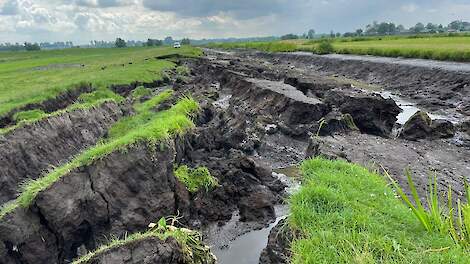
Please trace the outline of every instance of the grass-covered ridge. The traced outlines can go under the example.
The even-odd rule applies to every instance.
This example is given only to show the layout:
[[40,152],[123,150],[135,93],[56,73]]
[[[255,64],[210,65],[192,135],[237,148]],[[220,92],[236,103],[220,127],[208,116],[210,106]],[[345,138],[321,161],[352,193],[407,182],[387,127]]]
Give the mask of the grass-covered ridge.
[[322,46],[327,40],[332,46],[328,53],[356,54],[363,55],[370,55],[390,57],[396,57],[417,58],[450,61],[455,61],[470,62],[470,35],[446,36],[435,36],[423,35],[421,36],[395,36],[373,37],[349,38],[342,38],[310,40],[289,40],[283,41],[261,42],[230,43],[212,44],[208,47],[231,49],[237,48],[248,49],[255,49],[270,52],[286,52],[303,51],[324,54],[326,53]]
[[18,108],[30,103],[37,103],[55,97],[66,90],[75,88],[84,80],[92,84],[94,88],[106,88],[113,84],[127,84],[135,81],[150,82],[162,78],[163,70],[173,68],[175,64],[167,60],[158,60],[154,57],[176,53],[182,56],[193,57],[201,55],[201,50],[188,46],[178,49],[174,49],[170,47],[152,47],[113,49],[73,49],[27,52],[0,52],[0,116],[4,115],[13,109]]
[[170,237],[175,238],[181,246],[186,263],[191,264],[207,264],[215,262],[215,258],[210,251],[210,248],[206,246],[202,243],[202,238],[200,234],[191,230],[183,228],[177,228],[167,223],[164,217],[157,224],[151,223],[149,226],[149,230],[145,232],[132,234],[122,239],[113,239],[107,244],[103,245],[97,249],[73,261],[72,264],[83,264],[87,263],[94,258],[113,249],[150,238],[156,238],[163,241]]
[[121,102],[124,98],[110,90],[105,88],[101,88],[92,92],[83,94],[79,97],[78,101],[64,109],[59,110],[51,113],[46,113],[43,111],[38,109],[18,112],[12,117],[16,122],[16,124],[4,128],[0,128],[0,135],[5,134],[18,128],[30,124],[34,123],[46,118],[60,115],[77,110],[82,110],[87,109],[98,106],[106,102]]
[[189,192],[193,193],[199,191],[202,187],[206,192],[218,186],[218,180],[210,174],[210,171],[205,167],[199,167],[192,169],[185,165],[181,165],[174,170],[175,177],[181,182],[185,185]]
[[426,231],[408,208],[396,197],[394,192],[388,187],[384,178],[362,167],[342,161],[332,161],[318,158],[306,161],[302,164],[303,180],[303,185],[298,193],[294,194],[290,199],[291,213],[289,217],[289,225],[296,235],[296,239],[292,242],[291,249],[293,253],[292,263],[361,263],[470,263],[470,256],[468,252],[454,244],[450,236]]
[[[150,109],[170,97],[172,92],[170,91],[165,91],[152,99],[141,104],[136,105],[137,113],[136,115],[123,120],[115,124],[111,130],[109,139],[101,142],[83,152],[69,162],[57,168],[40,178],[28,182],[22,186],[19,197],[11,203],[4,205],[0,211],[0,218],[19,207],[28,208],[39,192],[44,191],[62,177],[78,167],[92,164],[93,162],[106,156],[116,151],[125,150],[138,142],[144,141],[151,145],[156,145],[161,142],[177,135],[183,134],[194,126],[191,118],[199,109],[198,103],[193,99],[189,97],[182,98],[174,105],[170,109],[160,112],[152,112]],[[150,106],[149,102],[155,104]]]

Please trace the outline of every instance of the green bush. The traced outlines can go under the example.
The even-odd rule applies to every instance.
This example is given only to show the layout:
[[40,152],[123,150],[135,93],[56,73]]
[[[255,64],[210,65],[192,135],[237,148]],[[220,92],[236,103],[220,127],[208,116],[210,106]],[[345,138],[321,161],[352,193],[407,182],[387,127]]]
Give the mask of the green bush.
[[323,41],[318,44],[317,51],[318,54],[329,54],[334,52],[334,48],[331,42],[326,40],[324,41]]

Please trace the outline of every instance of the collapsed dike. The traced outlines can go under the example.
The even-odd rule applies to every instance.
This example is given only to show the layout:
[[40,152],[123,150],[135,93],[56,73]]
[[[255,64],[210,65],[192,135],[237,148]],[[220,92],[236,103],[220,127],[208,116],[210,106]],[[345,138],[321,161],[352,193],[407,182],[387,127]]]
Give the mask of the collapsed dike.
[[[279,61],[272,65],[262,55],[251,60],[245,56],[212,54],[208,51],[211,56],[198,59],[184,59],[180,62],[191,69],[191,76],[172,85],[178,95],[192,94],[202,108],[194,121],[196,127],[185,134],[165,141],[156,148],[144,141],[114,152],[87,165],[72,170],[36,196],[32,204],[26,209],[18,208],[0,219],[0,263],[68,263],[107,242],[107,237],[120,237],[147,230],[149,224],[167,216],[178,216],[179,225],[201,231],[210,224],[223,225],[238,214],[241,222],[257,223],[250,228],[257,229],[267,226],[277,218],[275,207],[286,200],[286,186],[272,170],[297,165],[306,158],[321,155],[369,165],[371,161],[384,165],[398,181],[403,182],[402,170],[404,165],[415,162],[414,173],[425,175],[430,165],[444,173],[440,183],[450,183],[458,194],[459,173],[467,172],[466,147],[453,144],[452,139],[435,137],[414,141],[393,136],[400,108],[392,99],[384,98],[376,93],[346,84],[318,74],[308,74],[308,67]],[[1,175],[2,185],[0,196],[5,201],[11,200],[23,179],[40,177],[49,166],[56,166],[105,137],[110,126],[125,115],[123,108],[111,102],[96,108],[69,113],[18,129],[5,136],[1,144],[12,150],[0,160],[7,173]],[[129,259],[134,262],[165,263],[185,263],[178,240],[147,238],[112,249],[93,258],[89,263],[123,263]],[[174,168],[182,164],[192,167],[205,166],[220,184],[211,191],[200,190],[192,194],[174,175]],[[288,263],[289,233],[278,236],[282,220],[266,240],[268,246],[261,255],[260,263]],[[427,183],[427,178],[423,176],[417,184],[420,192]],[[230,242],[216,242],[213,246],[230,248]],[[444,157],[448,160],[448,165],[435,161]],[[236,230],[234,237],[249,230]]]

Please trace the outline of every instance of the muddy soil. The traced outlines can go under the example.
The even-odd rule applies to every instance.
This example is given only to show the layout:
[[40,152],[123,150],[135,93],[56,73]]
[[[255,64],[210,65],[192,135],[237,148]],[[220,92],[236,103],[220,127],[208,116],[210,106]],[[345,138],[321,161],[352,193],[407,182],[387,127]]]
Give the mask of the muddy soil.
[[[419,190],[423,194],[429,169],[436,170],[442,191],[449,184],[459,197],[462,190],[462,176],[470,174],[468,127],[464,121],[469,115],[459,105],[467,103],[469,75],[459,72],[380,62],[349,60],[300,54],[270,54],[247,52],[219,52],[207,50],[207,56],[199,59],[182,59],[181,63],[191,68],[191,76],[170,80],[179,96],[190,93],[200,102],[201,112],[195,120],[196,128],[186,135],[167,142],[160,148],[153,148],[143,143],[132,147],[126,152],[118,151],[89,165],[71,171],[48,189],[40,193],[30,208],[17,210],[0,220],[0,263],[66,263],[83,253],[94,249],[108,237],[146,230],[149,222],[156,222],[161,216],[177,215],[181,225],[201,230],[223,263],[258,263],[262,248],[268,245],[261,258],[262,263],[279,263],[289,258],[286,248],[288,238],[278,240],[276,235],[282,224],[271,230],[288,212],[284,210],[277,210],[288,194],[287,185],[273,169],[295,166],[307,157],[320,155],[357,162],[373,169],[384,166],[399,183],[404,183],[403,171],[407,165],[413,170]],[[451,124],[457,131],[455,137],[447,138],[432,136],[417,140],[398,139],[400,106],[395,99],[380,95],[385,91],[396,93],[423,110],[444,110],[438,118],[453,118]],[[173,168],[181,163],[191,167],[206,166],[220,183],[214,190],[189,193],[173,174]],[[140,257],[133,252],[147,252],[148,244],[121,247],[95,260],[97,264],[111,258],[119,263],[124,256]],[[427,91],[427,96],[416,98],[411,95],[413,90]],[[249,249],[253,251],[241,258],[232,253]],[[134,88],[129,86],[119,90],[125,96]],[[438,97],[444,93],[449,94],[445,99]],[[157,243],[156,249],[167,245]]]

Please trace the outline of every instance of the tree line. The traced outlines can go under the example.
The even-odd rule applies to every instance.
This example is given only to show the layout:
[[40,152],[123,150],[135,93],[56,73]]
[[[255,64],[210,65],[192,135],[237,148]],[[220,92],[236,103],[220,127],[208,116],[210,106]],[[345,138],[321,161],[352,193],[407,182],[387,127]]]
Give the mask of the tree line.
[[[342,34],[338,32],[330,31],[329,37],[333,38],[342,36],[346,37],[367,36],[382,35],[416,34],[421,34],[425,33],[430,34],[450,32],[463,32],[470,31],[470,22],[457,20],[450,23],[446,26],[439,24],[429,23],[425,24],[420,22],[413,26],[408,28],[400,24],[396,24],[392,22],[380,22],[374,21],[373,23],[366,25],[364,29],[360,28],[352,32],[346,32]],[[301,35],[289,34],[281,36],[281,40],[292,39],[297,39],[301,38],[308,39],[312,39],[318,37],[327,36],[329,34],[322,34],[316,35],[315,30],[311,28],[308,32]]]

